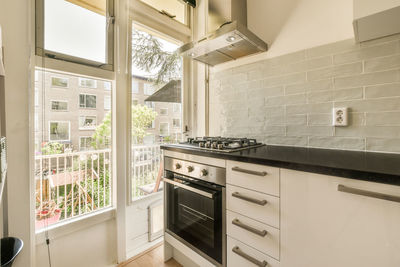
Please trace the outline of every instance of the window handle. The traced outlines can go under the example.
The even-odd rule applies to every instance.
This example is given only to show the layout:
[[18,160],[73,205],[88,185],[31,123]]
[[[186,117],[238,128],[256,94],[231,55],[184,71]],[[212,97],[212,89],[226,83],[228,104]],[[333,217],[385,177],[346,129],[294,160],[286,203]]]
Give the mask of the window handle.
[[238,246],[234,246],[236,247],[232,248],[232,252],[233,252],[238,255],[249,261],[257,266],[262,267],[266,267],[268,264],[265,260],[263,261],[262,262],[256,259],[242,251]]
[[158,12],[160,13],[167,16],[172,19],[176,17],[176,15],[173,15],[164,10],[162,10]]

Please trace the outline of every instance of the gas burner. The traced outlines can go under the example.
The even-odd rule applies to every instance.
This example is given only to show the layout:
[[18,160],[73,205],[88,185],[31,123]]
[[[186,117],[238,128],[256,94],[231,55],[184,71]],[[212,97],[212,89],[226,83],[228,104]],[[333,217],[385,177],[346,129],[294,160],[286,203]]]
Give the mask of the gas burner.
[[193,148],[197,148],[202,150],[224,152],[232,152],[237,151],[244,150],[256,147],[263,146],[263,144],[256,141],[256,139],[240,138],[211,137],[198,137],[194,138],[187,138],[187,142],[183,142],[177,145],[180,146]]

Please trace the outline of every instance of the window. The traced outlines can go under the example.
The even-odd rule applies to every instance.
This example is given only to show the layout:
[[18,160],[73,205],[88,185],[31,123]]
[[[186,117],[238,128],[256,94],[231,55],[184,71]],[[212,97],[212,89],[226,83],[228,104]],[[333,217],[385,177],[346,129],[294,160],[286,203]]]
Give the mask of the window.
[[112,86],[111,82],[105,82],[103,83],[104,89],[104,90],[109,91],[111,91]]
[[138,105],[139,101],[138,99],[133,99],[132,102],[133,105]]
[[93,141],[92,137],[88,137],[84,136],[86,137],[80,137],[79,140],[79,149],[80,151],[91,150],[92,148],[92,141]]
[[51,103],[51,110],[54,111],[67,111],[68,109],[68,102],[66,101],[56,101],[52,100]]
[[168,108],[161,108],[160,111],[160,115],[168,115]]
[[187,24],[186,13],[187,15],[187,6],[183,2],[176,0],[165,0],[161,1],[157,0],[140,0],[143,2],[149,5],[168,16],[177,21],[183,24]]
[[155,89],[153,85],[149,83],[144,83],[144,94],[147,95],[152,95],[155,91]]
[[35,107],[39,107],[39,93],[38,93],[39,91],[37,87],[35,87],[35,98],[34,96]]
[[155,110],[155,103],[153,102],[145,102],[145,105],[150,108],[154,110]]
[[155,129],[155,120],[151,121],[152,122],[148,125],[148,129]]
[[37,113],[35,113],[34,120],[34,124],[35,132],[38,132],[39,130],[39,114]]
[[97,81],[92,79],[80,78],[79,79],[79,85],[80,87],[93,88],[97,88]]
[[80,94],[79,97],[79,107],[82,108],[90,108],[95,109],[96,107],[96,95],[82,94]]
[[104,109],[106,110],[110,110],[111,108],[111,96],[104,96]]
[[55,87],[68,88],[69,82],[70,81],[66,78],[56,77],[52,77],[51,79],[51,83],[53,87]]
[[173,127],[176,128],[180,128],[181,126],[181,120],[180,119],[174,118],[173,121]]
[[173,106],[173,111],[174,113],[178,113],[179,112],[180,114],[181,110],[181,104],[179,103],[174,103]]
[[163,136],[168,136],[169,134],[169,123],[165,123],[164,122],[160,123],[160,135]]
[[37,55],[91,65],[101,68],[112,70],[113,58],[113,33],[114,29],[113,25],[113,0],[92,1],[82,0],[36,0],[36,13],[38,17],[36,20],[36,30],[37,34],[36,43],[36,51]]
[[95,129],[97,121],[96,116],[80,116],[79,119],[79,129]]
[[56,122],[50,121],[49,124],[49,140],[52,141],[69,141],[70,139],[70,122]]
[[132,86],[132,93],[135,94],[139,94],[139,82],[135,81],[133,81]]

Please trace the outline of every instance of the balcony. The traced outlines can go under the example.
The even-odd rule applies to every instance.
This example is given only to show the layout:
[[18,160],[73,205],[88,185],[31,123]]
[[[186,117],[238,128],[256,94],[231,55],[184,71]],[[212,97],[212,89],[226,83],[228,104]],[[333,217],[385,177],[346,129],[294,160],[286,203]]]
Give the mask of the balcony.
[[[35,155],[35,184],[36,214],[36,231],[45,227],[112,206],[112,157],[110,148],[102,150],[98,150],[75,152],[47,155]],[[161,158],[160,145],[156,144],[154,145],[141,145],[132,147],[132,170],[131,183],[132,187],[131,196],[132,201],[139,199],[158,191],[162,190],[162,183],[156,188],[156,183],[159,172]]]

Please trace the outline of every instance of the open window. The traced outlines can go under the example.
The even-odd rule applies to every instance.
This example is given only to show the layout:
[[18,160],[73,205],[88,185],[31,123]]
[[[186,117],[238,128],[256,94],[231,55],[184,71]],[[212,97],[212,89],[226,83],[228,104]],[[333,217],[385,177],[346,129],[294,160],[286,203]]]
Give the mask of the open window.
[[43,57],[56,59],[93,66],[108,70],[113,70],[114,38],[114,5],[113,0],[36,0],[36,55]]

